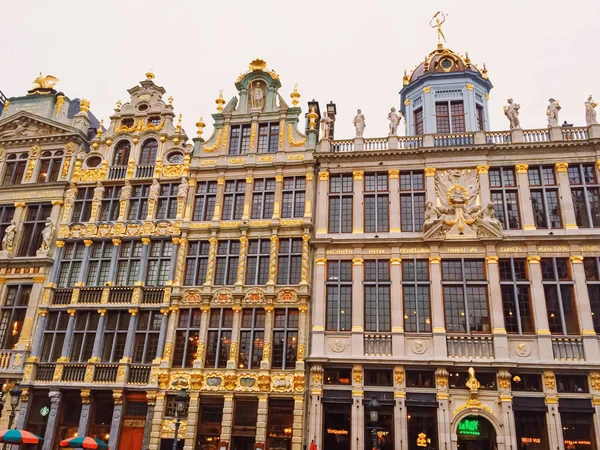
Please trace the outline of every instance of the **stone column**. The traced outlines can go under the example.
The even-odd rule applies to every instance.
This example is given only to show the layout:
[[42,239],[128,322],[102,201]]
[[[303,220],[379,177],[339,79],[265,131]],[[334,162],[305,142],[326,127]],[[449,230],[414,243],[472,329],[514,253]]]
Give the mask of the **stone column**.
[[258,396],[258,401],[257,420],[256,424],[255,449],[257,448],[257,444],[262,444],[262,448],[266,448],[267,425],[268,409],[268,395],[265,393],[259,393]]
[[324,340],[325,320],[326,288],[325,284],[327,267],[326,267],[326,257],[319,257],[315,258],[313,291],[312,310],[312,328],[311,357],[323,357],[325,344]]
[[279,238],[277,234],[273,234],[270,238],[271,241],[270,248],[269,271],[267,285],[267,291],[273,292],[276,284],[277,276],[278,255],[279,245]]
[[120,437],[121,425],[121,421],[123,409],[123,390],[113,390],[113,395],[114,405],[112,419],[111,421],[109,443],[108,441],[109,448],[117,449]]
[[318,448],[316,449],[322,448],[323,405],[321,401],[322,393],[322,387],[323,369],[321,365],[315,365],[311,367],[310,374],[310,390],[306,392],[309,393],[308,416],[309,423],[306,438],[307,447],[313,440]]
[[568,174],[568,162],[555,162],[555,168],[557,175],[561,200],[561,210],[564,228],[569,229],[577,229],[578,227],[576,221]]
[[497,373],[497,380],[499,395],[500,412],[502,416],[503,429],[504,433],[504,448],[507,449],[513,448],[518,449],[519,447],[517,442],[516,429],[512,404],[511,380],[512,376],[507,370],[499,370]]
[[293,429],[291,450],[303,450],[304,420],[304,395],[300,394],[298,395],[294,395],[293,425]]
[[[304,218],[308,220],[312,219],[313,215],[313,202],[315,189],[314,176],[313,171],[306,172],[305,199],[305,207]],[[323,205],[320,206],[323,207]]]
[[[262,359],[260,365],[260,370],[269,370],[271,366],[272,340],[272,335],[274,315],[274,309],[273,305],[268,305],[264,307],[265,313],[264,336],[264,343]],[[300,331],[300,325],[299,328]]]
[[100,315],[97,328],[97,331],[94,337],[94,341],[92,353],[92,357],[90,358],[89,362],[99,362],[104,332],[106,316],[106,309],[99,309],[98,314]]
[[[181,253],[179,249],[181,242],[181,238],[173,237],[172,240],[173,246],[173,250],[171,256],[169,270],[169,278],[166,283],[168,285],[170,284],[172,286],[176,273],[178,259],[181,254],[183,263],[185,260],[185,253]],[[180,277],[182,277],[183,271],[183,265],[180,269]],[[187,239],[183,238],[183,240],[187,242]],[[182,251],[185,252],[185,247]]]
[[517,179],[520,211],[523,230],[535,230],[536,228],[533,214],[533,210],[530,196],[528,172],[528,164],[517,164],[515,168]]
[[199,418],[200,394],[199,392],[190,392],[189,395],[190,396],[189,403],[186,427],[184,446],[184,450],[194,450],[196,445],[196,435],[197,425]]
[[283,175],[277,174],[275,178],[276,182],[275,189],[274,206],[272,220],[279,220],[281,216],[281,209],[283,193]]
[[400,211],[399,181],[399,170],[395,169],[388,170],[390,199],[389,216],[390,232],[401,232]]
[[363,390],[355,390],[353,386],[352,397],[353,406],[351,413],[351,437],[352,435],[350,450],[362,450],[366,447],[364,441],[365,435],[364,407],[363,402],[364,394]]
[[244,235],[240,237],[240,250],[238,263],[238,267],[236,281],[235,285],[237,290],[241,292],[242,288],[245,283],[246,272],[247,262],[248,240],[247,236]]
[[227,364],[227,369],[236,369],[237,365],[239,349],[239,341],[241,321],[241,317],[242,307],[239,305],[233,305],[232,333],[229,357]]
[[[152,240],[148,237],[143,237],[141,240],[143,245],[140,260],[139,276],[142,277],[146,272],[148,264],[149,250],[149,245]],[[145,280],[137,280],[139,285],[143,285]]]
[[585,359],[589,361],[596,361],[600,360],[600,354],[595,330],[592,318],[592,314],[584,269],[582,256],[570,256],[575,291],[575,297],[580,327],[583,339]]
[[482,207],[484,207],[491,202],[490,182],[489,177],[489,165],[486,164],[477,166],[477,171],[479,175],[480,189],[480,199]]
[[50,217],[55,226],[57,225],[60,219],[60,211],[63,204],[63,200],[53,200],[51,201],[52,207]]
[[157,393],[153,391],[148,391],[146,395],[147,399],[147,408],[146,423],[144,428],[144,432],[142,444],[142,449],[148,449],[150,444],[150,438],[152,429]]
[[363,284],[359,281],[363,279],[364,258],[360,257],[356,257],[352,259],[352,278],[354,281],[352,284],[352,298],[351,325],[352,335],[351,339],[352,345],[352,357],[364,358],[364,291]]
[[161,359],[164,351],[165,344],[168,324],[168,320],[169,310],[165,308],[160,310],[160,311],[163,316],[161,320],[161,325],[157,347],[156,359],[159,360]]
[[59,391],[55,391],[53,390],[48,393],[50,400],[50,411],[48,415],[48,419],[43,443],[42,450],[50,450],[53,448],[53,444],[55,433],[58,423],[58,415],[62,397],[62,393]]
[[556,382],[554,373],[550,371],[543,372],[545,400],[548,410],[546,417],[549,439],[548,448],[559,450],[564,450],[564,441],[562,433],[562,423],[560,413],[558,409],[558,400],[556,390]]
[[61,357],[57,360],[60,362],[68,362],[70,359],[72,344],[73,331],[74,327],[76,310],[72,309],[67,311],[70,316],[68,320],[67,328],[61,352]]
[[166,337],[166,341],[163,353],[162,358],[163,363],[171,364],[170,363],[172,357],[175,335],[176,321],[178,310],[178,306],[171,306],[169,309],[170,313],[168,323]]
[[152,425],[150,433],[149,446],[150,449],[160,449],[160,434],[163,416],[165,408],[165,393],[157,393],[159,394],[154,394],[155,398],[155,405],[153,409]]
[[[184,274],[185,262],[187,254],[188,248],[188,239],[184,237],[177,239],[178,245],[176,248],[177,249],[176,256],[173,266],[172,277],[174,287],[175,286],[181,286],[184,281]],[[173,242],[175,243],[176,238],[173,238]]]
[[[89,267],[89,264],[82,264],[79,273],[75,286],[81,286],[85,285],[85,280],[87,279],[87,275]],[[91,253],[91,248],[93,241],[89,239],[85,239],[83,242],[85,247],[83,252],[82,261],[89,261]],[[111,267],[112,265],[112,259],[111,261]]]
[[219,222],[221,218],[223,199],[225,184],[225,180],[223,176],[219,176],[217,180],[217,189],[214,212],[212,220],[214,222]]
[[432,167],[425,167],[424,171],[426,179],[426,200],[432,203],[435,208],[436,205],[435,177],[436,168]]
[[500,283],[500,277],[497,256],[486,256],[489,284],[490,311],[492,330],[494,341],[494,353],[496,359],[509,359],[507,332],[505,327],[501,288]]
[[446,330],[445,327],[445,311],[442,293],[441,256],[430,256],[429,260],[430,262],[431,292],[431,304],[432,326],[434,345],[434,357],[437,359],[447,357]]
[[[195,179],[189,179],[189,189],[188,194],[186,199],[186,203],[184,217],[184,221],[190,221],[192,217],[193,211],[194,206],[195,208],[195,201],[194,199],[197,192],[197,183]],[[189,161],[187,164],[189,165]]]
[[41,345],[43,337],[43,333],[45,329],[46,318],[48,310],[46,309],[40,309],[38,315],[38,321],[35,332],[31,350],[31,356],[27,359],[32,362],[38,361],[40,352]]
[[91,407],[91,391],[88,389],[82,389],[80,393],[81,398],[82,406],[79,424],[78,429],[78,436],[87,436],[88,427],[90,419]]
[[329,175],[329,171],[320,171],[319,175],[317,207],[315,207],[316,217],[316,234],[324,234],[328,233],[328,211]]
[[[33,327],[36,319],[37,307],[38,301],[31,301],[28,305],[17,345],[15,349],[20,350],[27,350],[30,348],[30,344],[34,337],[33,334]],[[44,291],[43,284],[46,279],[44,275],[33,277],[33,284],[30,297],[32,299],[41,299]],[[0,292],[1,298],[5,298],[5,291],[4,293],[5,286],[3,286],[2,292]]]
[[[308,338],[307,325],[308,322],[307,317],[308,305],[304,304],[300,304],[298,308],[299,309],[298,332],[298,342],[297,363],[296,365],[298,370],[304,370],[304,362],[306,355],[306,342]],[[265,334],[267,333],[266,324],[265,325]],[[268,333],[271,333],[270,329]]]
[[453,448],[451,441],[452,437],[450,408],[449,403],[449,393],[448,389],[449,385],[448,380],[448,371],[444,368],[438,368],[435,373],[436,390],[436,398],[438,402],[437,418],[438,430],[438,448]]
[[394,255],[390,260],[391,292],[390,298],[392,303],[391,310],[397,312],[391,315],[392,337],[392,349],[394,358],[404,357],[405,349],[403,322],[404,309],[402,291],[402,259]]
[[230,444],[231,438],[232,427],[233,411],[233,394],[223,394],[224,401],[222,418],[221,429],[220,441],[224,441]]
[[531,298],[539,349],[539,356],[541,361],[553,361],[553,354],[551,340],[551,335],[548,321],[544,290],[542,282],[542,276],[540,260],[540,256],[528,256],[529,270],[531,282]]
[[353,192],[352,215],[352,234],[359,234],[364,233],[364,172],[361,170],[355,170],[353,173]]
[[197,353],[196,358],[194,362],[194,368],[204,368],[204,360],[206,345],[208,328],[210,309],[210,304],[201,304],[201,319],[199,331],[199,340]]
[[212,236],[209,240],[210,246],[207,264],[206,279],[204,286],[211,286],[213,281],[214,275],[214,271],[216,263],[216,256],[217,250],[218,240],[216,236]]
[[130,317],[126,339],[123,357],[120,362],[123,363],[132,363],[133,347],[134,343],[138,309],[134,308],[128,310]]
[[301,291],[308,292],[308,287],[310,280],[310,263],[309,263],[311,251],[309,242],[310,238],[310,233],[304,233],[302,237],[303,241],[302,249],[301,272],[300,283],[299,283]]
[[[28,416],[30,408],[29,397],[29,388],[23,387],[22,390],[20,403],[18,413],[15,420],[15,428],[20,430],[24,429]],[[3,426],[7,428],[7,423]]]
[[253,194],[253,180],[254,182],[253,176],[249,175],[246,178],[244,201],[242,221],[246,221],[250,220],[251,213],[251,209]]
[[407,448],[408,443],[407,422],[407,414],[405,402],[406,396],[404,383],[405,377],[405,372],[403,366],[396,366],[394,369],[394,399],[395,403],[394,408],[394,448],[400,449]]

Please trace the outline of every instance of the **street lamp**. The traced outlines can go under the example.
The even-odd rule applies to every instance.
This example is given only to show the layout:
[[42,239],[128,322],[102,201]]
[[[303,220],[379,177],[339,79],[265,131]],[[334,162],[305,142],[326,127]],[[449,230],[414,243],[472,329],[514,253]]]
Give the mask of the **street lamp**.
[[178,433],[181,423],[180,419],[183,418],[189,401],[189,394],[187,393],[187,389],[181,389],[175,400],[176,404],[176,414],[175,429],[173,445],[172,449],[177,450]]
[[378,432],[379,428],[377,426],[379,418],[379,404],[376,398],[373,396],[371,400],[368,405],[369,411],[370,420],[373,425],[371,429],[372,440],[373,446],[372,445],[373,450],[378,450]]
[[[11,429],[16,415],[16,408],[19,402],[22,391],[18,382],[16,382],[10,391],[11,399],[10,398],[11,404],[11,411],[9,416],[8,429]],[[5,450],[8,443],[4,443],[2,448]],[[4,405],[4,401],[2,401],[3,407]]]

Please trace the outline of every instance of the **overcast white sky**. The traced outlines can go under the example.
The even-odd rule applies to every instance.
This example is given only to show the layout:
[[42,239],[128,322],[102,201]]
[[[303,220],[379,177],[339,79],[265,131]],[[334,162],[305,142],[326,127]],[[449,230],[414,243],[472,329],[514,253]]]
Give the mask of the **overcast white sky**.
[[306,112],[306,101],[315,98],[323,105],[331,100],[337,104],[336,138],[353,137],[352,118],[359,107],[367,118],[366,138],[387,135],[387,113],[392,105],[398,107],[403,71],[417,65],[436,46],[436,34],[429,26],[429,20],[440,8],[449,15],[444,28],[449,48],[464,55],[465,50],[476,65],[486,62],[494,88],[490,98],[492,129],[503,130],[509,127],[501,109],[509,96],[521,105],[521,123],[524,128],[546,127],[545,110],[549,96],[558,99],[562,106],[560,120],[584,126],[584,101],[590,93],[600,100],[600,59],[598,55],[600,0],[520,0],[486,1],[448,0],[411,2],[400,0],[323,0],[319,1],[235,0],[206,1],[106,0],[92,3],[79,0],[0,0],[2,19],[0,38],[0,89],[8,96],[24,95],[39,72],[60,78],[58,86],[67,96],[89,98],[93,113],[107,122],[117,100],[127,101],[127,89],[135,85],[150,67],[155,71],[157,83],[173,96],[176,113],[183,113],[184,125],[190,137],[196,136],[194,124],[201,115],[207,124],[205,139],[212,133],[212,118],[219,89],[223,89],[227,101],[236,93],[234,81],[253,58],[262,58],[281,75],[281,93],[288,102],[295,82],[299,82],[302,109]]

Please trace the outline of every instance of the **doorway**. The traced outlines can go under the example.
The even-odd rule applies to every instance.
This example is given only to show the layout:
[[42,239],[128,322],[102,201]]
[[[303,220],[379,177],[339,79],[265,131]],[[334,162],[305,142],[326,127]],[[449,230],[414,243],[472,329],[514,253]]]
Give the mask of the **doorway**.
[[457,426],[458,450],[495,450],[496,446],[496,435],[495,430],[488,420],[480,416],[468,416],[460,421]]

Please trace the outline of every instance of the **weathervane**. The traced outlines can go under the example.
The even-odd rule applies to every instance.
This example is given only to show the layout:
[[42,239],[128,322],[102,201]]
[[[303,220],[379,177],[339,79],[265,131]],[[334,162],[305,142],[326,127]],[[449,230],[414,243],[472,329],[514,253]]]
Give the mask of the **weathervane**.
[[445,21],[447,17],[447,14],[444,14],[442,11],[438,11],[432,18],[430,21],[430,26],[437,29],[438,42],[438,46],[442,46],[442,39],[447,42],[444,34],[442,30],[442,25]]

